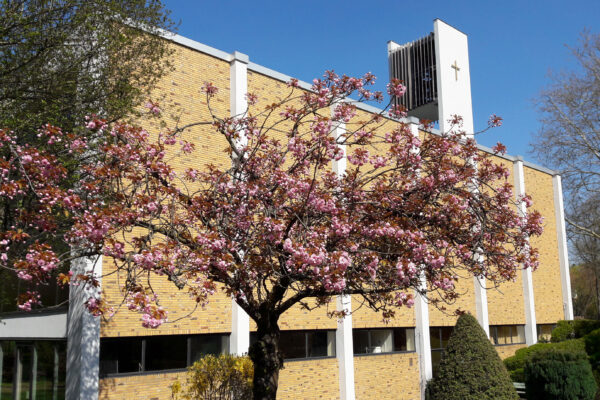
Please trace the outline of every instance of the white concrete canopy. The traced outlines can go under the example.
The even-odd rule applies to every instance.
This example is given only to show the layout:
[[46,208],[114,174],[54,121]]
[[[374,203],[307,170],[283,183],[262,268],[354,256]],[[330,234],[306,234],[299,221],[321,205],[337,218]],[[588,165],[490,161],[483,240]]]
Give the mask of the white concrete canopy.
[[62,310],[57,312],[49,312],[21,314],[16,314],[13,316],[3,316],[0,322],[0,339],[34,339],[38,340],[51,339],[67,339],[67,310]]

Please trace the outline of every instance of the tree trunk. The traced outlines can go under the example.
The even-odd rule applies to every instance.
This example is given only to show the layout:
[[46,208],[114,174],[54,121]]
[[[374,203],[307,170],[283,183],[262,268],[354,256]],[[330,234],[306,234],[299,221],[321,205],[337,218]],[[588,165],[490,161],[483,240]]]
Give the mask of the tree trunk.
[[253,400],[276,400],[276,394],[278,386],[279,371],[283,365],[283,359],[279,349],[279,344],[280,332],[277,323],[277,319],[267,315],[259,321],[257,321],[257,341],[249,348],[249,355],[254,365],[253,392]]
[[600,319],[600,292],[598,276],[597,270],[595,273],[595,299],[596,313],[596,317],[599,321]]

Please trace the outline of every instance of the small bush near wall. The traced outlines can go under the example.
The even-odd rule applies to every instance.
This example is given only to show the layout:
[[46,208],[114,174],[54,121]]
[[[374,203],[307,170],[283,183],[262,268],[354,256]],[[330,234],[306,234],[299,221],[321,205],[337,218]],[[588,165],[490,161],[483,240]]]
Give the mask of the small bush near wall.
[[224,354],[219,356],[207,355],[192,365],[188,371],[186,383],[182,384],[178,381],[172,385],[172,399],[177,400],[244,400],[252,398],[253,365],[249,357],[237,357],[232,355]]
[[556,327],[552,331],[551,338],[551,342],[555,343],[564,341],[566,340],[575,338],[574,330],[573,321],[558,321]]
[[517,400],[518,396],[506,369],[492,344],[475,318],[466,313],[459,318],[451,336],[440,364],[439,375],[428,383],[426,394],[428,400]]
[[535,353],[526,363],[524,370],[527,400],[592,400],[596,392],[596,383],[587,356],[584,352],[572,352],[565,350],[551,349]]
[[556,343],[575,338],[582,338],[595,330],[600,329],[600,321],[594,320],[587,320],[584,319],[580,320],[562,320],[557,322],[557,325],[552,332],[551,341]]
[[517,382],[524,382],[524,368],[527,361],[534,355],[540,352],[552,349],[564,350],[570,352],[585,352],[585,344],[584,339],[575,339],[573,340],[568,340],[558,343],[539,343],[516,351],[514,356],[509,357],[504,360],[505,365],[510,374],[512,381]]

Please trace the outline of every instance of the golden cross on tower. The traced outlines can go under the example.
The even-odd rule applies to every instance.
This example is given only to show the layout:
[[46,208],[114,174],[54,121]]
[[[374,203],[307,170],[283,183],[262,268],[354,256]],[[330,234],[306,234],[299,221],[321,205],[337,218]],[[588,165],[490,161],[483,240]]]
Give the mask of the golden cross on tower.
[[460,69],[457,64],[456,59],[453,65],[451,65],[451,68],[455,69],[455,79],[457,82],[458,78],[458,71],[460,71]]

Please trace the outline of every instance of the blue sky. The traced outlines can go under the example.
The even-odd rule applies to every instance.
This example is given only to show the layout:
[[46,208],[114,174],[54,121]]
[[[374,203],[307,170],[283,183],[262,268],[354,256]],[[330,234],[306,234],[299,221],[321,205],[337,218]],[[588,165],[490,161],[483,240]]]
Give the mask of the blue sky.
[[600,31],[600,1],[483,1],[323,1],[303,0],[243,1],[165,0],[174,20],[180,23],[177,33],[226,52],[239,51],[249,55],[251,61],[308,82],[328,69],[353,76],[371,71],[378,77],[378,89],[383,90],[388,78],[386,47],[388,39],[404,44],[427,34],[433,29],[433,19],[439,18],[468,34],[475,130],[482,129],[492,113],[502,116],[505,124],[477,137],[482,144],[490,146],[501,140],[508,148],[509,154],[525,156],[528,160],[536,162],[535,158],[527,153],[538,127],[537,115],[533,102],[540,90],[549,82],[548,73],[576,67],[568,46],[576,46],[581,30],[587,28],[596,33]]

